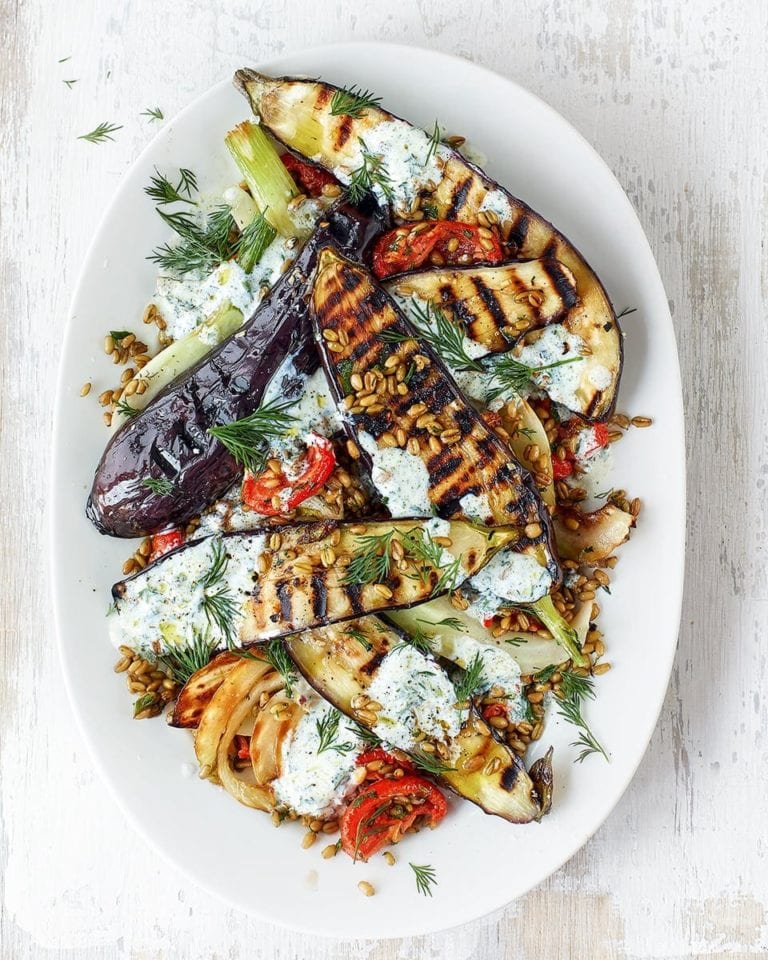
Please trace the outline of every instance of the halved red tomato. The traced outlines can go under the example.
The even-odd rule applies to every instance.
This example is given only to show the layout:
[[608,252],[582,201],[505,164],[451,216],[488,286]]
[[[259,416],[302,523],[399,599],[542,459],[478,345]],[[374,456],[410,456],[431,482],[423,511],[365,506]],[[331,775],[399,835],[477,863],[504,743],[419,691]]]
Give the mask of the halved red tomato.
[[[292,510],[323,487],[335,469],[336,459],[333,446],[328,439],[312,432],[308,437],[306,454],[288,475],[285,468],[278,474],[269,469],[257,475],[246,471],[241,490],[241,497],[244,504],[264,516],[275,516]],[[280,499],[280,505],[276,507],[274,499],[278,495]]]
[[151,552],[149,558],[150,562],[157,560],[161,556],[181,546],[185,541],[185,536],[183,531],[179,529],[174,529],[157,534],[151,536]]
[[434,221],[423,221],[398,227],[381,235],[374,245],[372,256],[373,273],[380,279],[402,272],[416,269],[427,263],[442,265],[463,265],[475,263],[499,263],[504,258],[501,242],[495,233],[487,228],[449,220]]

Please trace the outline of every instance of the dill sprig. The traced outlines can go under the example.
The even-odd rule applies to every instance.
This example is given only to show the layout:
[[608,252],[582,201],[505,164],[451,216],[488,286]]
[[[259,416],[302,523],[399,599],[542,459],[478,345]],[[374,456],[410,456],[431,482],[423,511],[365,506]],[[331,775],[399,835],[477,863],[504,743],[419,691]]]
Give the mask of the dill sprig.
[[356,721],[353,721],[355,732],[359,740],[371,747],[379,746],[382,743],[381,738],[371,731],[364,727]]
[[438,571],[439,577],[432,591],[432,596],[455,589],[461,570],[461,555],[454,557],[446,564],[443,558],[444,549],[427,532],[417,528],[406,532],[401,536],[407,559],[413,560],[419,567],[418,572],[422,582],[426,582],[433,569]]
[[441,135],[438,122],[435,120],[433,129],[430,135],[429,145],[427,153],[424,160],[424,167],[428,164],[434,155],[441,142]]
[[452,617],[447,617],[438,621],[434,621],[417,618],[417,622],[433,626],[443,626],[461,632],[467,632],[462,622],[458,618]]
[[254,268],[277,235],[277,231],[268,221],[265,216],[266,210],[257,214],[243,229],[237,243],[237,261],[246,273],[250,273]]
[[224,638],[228,647],[232,647],[236,638],[235,629],[235,620],[239,613],[238,605],[225,578],[229,562],[229,557],[220,538],[213,541],[211,565],[199,582],[203,590],[201,605],[209,625],[216,626]]
[[252,473],[259,473],[263,468],[267,454],[266,441],[270,438],[278,438],[283,436],[295,418],[286,413],[289,403],[275,401],[264,403],[249,415],[239,420],[209,428],[208,433],[220,441],[239,464]]
[[392,199],[393,192],[391,180],[383,158],[370,152],[362,138],[358,138],[361,148],[362,164],[352,172],[346,190],[349,199],[354,203],[359,203],[367,193],[377,187],[387,200]]
[[425,656],[431,656],[433,652],[430,641],[420,630],[413,630],[403,635],[403,639],[390,649],[390,653],[406,647],[412,647]]
[[455,771],[456,767],[449,765],[435,754],[420,751],[409,754],[410,758],[415,766],[420,770],[435,776],[439,776],[445,773]]
[[581,699],[575,693],[561,701],[556,702],[559,715],[579,729],[579,735],[576,740],[572,742],[571,746],[582,748],[575,761],[581,763],[589,756],[595,753],[600,753],[608,761],[607,753],[591,731],[581,712]]
[[287,652],[280,638],[274,638],[266,645],[265,655],[266,659],[275,670],[282,675],[285,685],[285,692],[289,699],[292,695],[292,686],[298,681],[293,662]]
[[[427,302],[422,304],[414,297],[408,307],[408,317],[415,328],[419,337],[432,347],[444,362],[455,369],[484,372],[485,368],[478,359],[470,357],[466,350],[464,333],[461,328],[440,309]],[[400,342],[413,339],[412,335],[391,330],[380,333],[380,338],[386,342]]]
[[350,742],[340,743],[336,742],[338,735],[341,715],[338,709],[331,708],[324,716],[316,721],[316,727],[319,739],[317,754],[321,754],[327,750],[331,750],[340,754],[346,754],[355,749],[355,744]]
[[380,583],[390,575],[392,560],[390,550],[396,531],[392,529],[382,534],[374,534],[356,537],[357,546],[353,557],[348,567],[343,581],[345,585]]
[[77,79],[72,79],[66,80],[66,79],[62,82],[71,90],[75,83],[79,82],[78,81]]
[[169,179],[155,168],[155,175],[150,178],[150,185],[144,188],[144,193],[160,205],[178,202],[194,204],[196,202],[191,199],[193,191],[197,191],[197,181],[193,172],[184,168],[180,168],[178,181],[174,186]]
[[155,495],[168,496],[172,495],[175,489],[174,484],[166,477],[147,477],[142,480],[142,485],[151,490]]
[[381,103],[381,98],[373,95],[370,91],[362,89],[355,84],[348,88],[343,87],[335,91],[331,101],[330,113],[334,116],[347,116],[358,119],[366,109],[377,107]]
[[356,641],[368,652],[372,650],[372,645],[365,635],[361,630],[354,628],[348,628],[344,631],[344,635],[347,636]]
[[637,311],[637,308],[624,307],[616,316],[617,320],[621,319]]
[[184,275],[189,272],[211,270],[231,257],[234,247],[231,238],[234,225],[230,209],[225,206],[218,206],[207,218],[202,226],[185,211],[169,213],[158,208],[157,212],[168,226],[178,235],[179,239],[175,244],[165,244],[155,249],[148,259],[158,264],[159,268]]
[[125,399],[119,398],[114,405],[114,411],[130,418],[136,416],[141,411],[131,406]]
[[478,690],[486,684],[483,659],[478,651],[459,677],[454,684],[458,702],[463,702],[470,699]]
[[582,361],[585,357],[579,356],[567,357],[557,361],[539,366],[530,366],[507,354],[496,357],[488,363],[486,368],[498,385],[490,390],[487,399],[492,401],[509,389],[517,393],[525,389],[536,375],[574,362]]
[[438,884],[435,869],[430,865],[419,865],[409,862],[409,865],[415,874],[417,891],[422,895],[433,897],[432,887]]
[[82,139],[92,143],[101,143],[107,140],[115,141],[112,134],[121,129],[123,125],[117,125],[107,122],[102,122],[93,130],[86,134],[78,136],[77,139]]
[[211,639],[209,633],[195,630],[193,635],[193,639],[188,645],[169,649],[157,657],[157,661],[172,677],[178,684],[185,684],[193,674],[208,664],[217,646],[217,642]]
[[164,115],[162,111],[158,106],[154,108],[148,108],[142,111],[141,115],[147,117],[151,122],[155,120],[164,120]]

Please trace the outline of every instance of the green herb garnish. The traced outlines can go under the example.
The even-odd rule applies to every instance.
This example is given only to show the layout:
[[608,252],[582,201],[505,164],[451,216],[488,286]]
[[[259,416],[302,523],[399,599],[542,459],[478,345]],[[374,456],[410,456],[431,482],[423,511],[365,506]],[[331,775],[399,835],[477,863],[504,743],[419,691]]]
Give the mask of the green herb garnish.
[[258,473],[263,469],[267,453],[267,441],[271,438],[282,438],[295,418],[286,413],[289,403],[275,401],[264,403],[248,416],[239,420],[209,428],[208,433],[219,440],[241,466],[253,473]]
[[154,705],[156,701],[156,697],[154,693],[146,693],[139,697],[134,704],[134,719],[145,710]]
[[388,201],[392,198],[393,192],[391,180],[386,166],[382,157],[371,153],[366,146],[362,138],[358,138],[361,148],[362,161],[361,165],[351,173],[349,183],[346,188],[347,195],[353,203],[358,203],[376,186]]
[[430,135],[429,147],[424,162],[424,167],[428,164],[434,155],[441,142],[441,136],[439,126],[437,120],[435,120],[433,129]]
[[355,628],[349,628],[345,630],[344,634],[355,640],[367,651],[372,651],[372,645],[363,632]]
[[361,535],[356,537],[356,552],[345,572],[344,585],[359,584],[380,583],[390,575],[392,559],[390,552],[396,530],[392,529],[382,534]]
[[167,225],[178,235],[179,239],[175,244],[165,244],[154,250],[148,259],[158,264],[159,268],[181,274],[197,271],[209,271],[231,257],[235,245],[231,239],[234,225],[230,209],[225,206],[219,206],[209,215],[203,227],[185,211],[169,213],[158,208],[157,212]]
[[298,681],[293,662],[290,658],[280,638],[274,638],[266,645],[265,656],[270,665],[281,675],[285,684],[285,692],[289,699],[292,695],[292,686]]
[[316,720],[316,727],[319,739],[317,754],[321,754],[327,750],[331,750],[340,754],[347,754],[356,748],[354,743],[336,743],[341,715],[337,709],[332,708],[321,719]]
[[265,216],[266,211],[258,213],[243,229],[237,243],[237,261],[246,273],[250,273],[254,268],[277,235],[277,231],[268,221]]
[[119,398],[114,405],[114,411],[130,418],[136,416],[140,411],[128,404],[126,400]]
[[419,865],[409,862],[409,865],[415,874],[417,891],[422,895],[432,897],[432,887],[437,885],[436,873],[434,868],[430,865]]
[[155,169],[155,176],[150,177],[150,186],[144,188],[144,192],[151,198],[161,205],[179,202],[194,204],[192,198],[192,192],[198,189],[196,178],[193,172],[182,167],[179,171],[179,180],[175,185],[164,175]]
[[458,679],[454,684],[457,700],[461,702],[468,700],[482,687],[486,685],[483,659],[478,651],[463,671]]
[[121,129],[123,125],[115,125],[108,122],[102,122],[93,130],[86,134],[78,136],[77,139],[82,139],[92,143],[100,143],[109,140],[114,140],[112,134]]
[[409,754],[410,758],[416,767],[421,770],[434,776],[439,776],[448,772],[455,771],[456,768],[446,763],[435,754],[421,752]]
[[234,621],[239,614],[239,607],[226,580],[226,573],[229,562],[229,557],[220,538],[213,541],[211,565],[199,582],[203,590],[201,605],[209,625],[215,625],[223,636],[228,647],[233,646],[236,638]]
[[507,354],[496,357],[485,368],[499,385],[490,390],[487,397],[489,401],[497,398],[508,389],[518,393],[525,389],[536,375],[574,362],[582,361],[585,357],[579,356],[572,356],[547,364],[539,366],[531,366],[521,362]]
[[141,115],[147,117],[151,122],[155,120],[164,120],[164,115],[162,111],[159,107],[154,108],[148,108],[142,111]]
[[[464,333],[461,328],[440,309],[428,303],[422,304],[414,297],[408,307],[408,317],[416,330],[417,336],[431,346],[444,362],[454,369],[484,372],[485,368],[478,359],[470,357],[466,350]],[[386,342],[401,342],[414,339],[413,334],[403,334],[393,330],[385,330],[378,336]]]
[[157,495],[168,496],[174,492],[175,488],[173,483],[167,477],[147,477],[141,483]]
[[207,665],[210,661],[211,657],[217,646],[216,642],[212,640],[207,632],[194,631],[192,642],[185,646],[168,649],[157,657],[157,662],[164,667],[173,679],[180,684],[185,684],[193,674]]
[[380,97],[373,96],[370,91],[361,89],[356,84],[348,88],[343,87],[335,91],[331,103],[330,113],[334,116],[349,116],[357,120],[366,109],[377,107],[381,101]]
[[76,79],[71,79],[69,80],[63,80],[63,83],[70,89],[79,81]]

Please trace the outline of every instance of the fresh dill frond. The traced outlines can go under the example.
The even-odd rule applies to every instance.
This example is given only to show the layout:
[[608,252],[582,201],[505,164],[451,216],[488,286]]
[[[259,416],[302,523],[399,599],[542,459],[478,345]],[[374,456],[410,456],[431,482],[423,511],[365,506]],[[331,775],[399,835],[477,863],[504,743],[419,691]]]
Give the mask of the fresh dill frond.
[[63,80],[63,82],[70,90],[78,81],[77,79],[72,79],[66,80],[67,79]]
[[430,138],[428,150],[424,160],[424,167],[428,164],[434,155],[441,142],[441,135],[438,122],[435,120],[433,129],[430,135]]
[[349,628],[344,631],[344,635],[347,636],[356,641],[368,652],[372,650],[372,645],[363,632],[355,628]]
[[180,169],[178,182],[174,185],[167,177],[155,168],[155,175],[150,177],[150,185],[144,188],[145,194],[161,205],[177,202],[194,204],[196,202],[191,199],[192,191],[197,189],[196,178],[190,170]]
[[422,751],[409,754],[409,756],[415,766],[420,770],[435,776],[439,776],[445,773],[455,771],[456,768],[445,762],[435,754],[427,753]]
[[380,745],[382,741],[376,734],[364,727],[356,721],[353,721],[357,738],[370,747],[375,747]]
[[187,211],[168,212],[158,208],[157,212],[166,224],[178,235],[179,239],[175,244],[165,244],[155,249],[148,258],[162,268],[182,275],[193,271],[209,271],[233,256],[234,245],[231,239],[234,225],[230,209],[225,206],[219,206],[207,217],[204,225],[200,225]]
[[508,389],[518,393],[524,390],[536,375],[572,363],[582,361],[584,356],[573,356],[539,366],[531,366],[520,361],[508,354],[503,354],[495,357],[484,367],[496,382],[496,386],[489,391],[487,399],[490,401],[497,398]]
[[[485,368],[477,358],[470,357],[466,350],[464,333],[461,328],[440,309],[428,303],[421,303],[414,297],[409,304],[408,316],[412,324],[416,329],[419,337],[431,346],[444,362],[455,369],[479,372],[484,372]],[[403,336],[402,339],[413,339],[413,336]]]
[[391,553],[391,546],[396,531],[392,529],[382,534],[360,535],[356,536],[356,546],[355,553],[346,571],[343,583],[347,585],[379,583],[385,580],[390,574],[392,562]]
[[114,411],[130,418],[136,416],[141,411],[131,406],[125,399],[119,398],[114,405]]
[[588,676],[582,676],[568,670],[563,670],[561,673],[562,679],[560,683],[561,687],[566,698],[574,696],[580,699],[585,698],[595,700],[594,680]]
[[170,675],[178,684],[185,684],[193,674],[208,664],[217,646],[216,641],[212,640],[208,632],[194,631],[193,639],[188,645],[169,649],[157,657],[157,661]]
[[280,638],[274,638],[266,645],[265,656],[270,665],[283,677],[285,685],[285,693],[289,698],[292,696],[293,686],[297,681],[297,676],[293,662],[287,652]]
[[478,651],[454,684],[458,702],[462,702],[468,700],[482,687],[486,684],[483,659]]
[[226,580],[226,573],[229,562],[229,557],[220,538],[213,541],[211,565],[199,582],[203,590],[201,605],[209,625],[217,627],[224,638],[228,647],[233,646],[236,638],[235,621],[239,614],[239,607]]
[[399,649],[409,647],[413,648],[423,655],[427,656],[431,656],[433,652],[430,640],[421,631],[413,630],[406,633],[403,639],[390,649],[390,652],[394,652]]
[[616,315],[617,320],[621,319],[636,312],[638,308],[624,307],[621,312]]
[[153,693],[145,693],[136,700],[134,704],[134,719],[145,710],[153,706],[156,702],[156,695]]
[[116,345],[120,346],[120,342],[126,337],[130,335],[130,331],[126,330],[110,330],[109,333]]
[[321,718],[316,721],[316,727],[319,739],[317,751],[318,755],[328,750],[341,754],[346,754],[354,750],[356,745],[350,742],[337,743],[341,715],[338,709],[332,708]]
[[556,700],[557,713],[579,730],[579,736],[570,745],[582,749],[574,762],[582,763],[588,756],[599,752],[608,762],[608,755],[591,730],[582,714],[581,707],[581,698],[576,692],[562,700]]
[[166,477],[147,477],[142,480],[142,485],[151,490],[155,495],[168,496],[172,495],[175,489],[174,484]]
[[154,108],[148,108],[142,111],[141,115],[147,117],[151,122],[157,120],[164,120],[164,115],[162,111],[158,106]]
[[86,134],[78,136],[77,139],[82,139],[92,143],[101,143],[107,140],[115,141],[112,134],[121,129],[123,125],[116,125],[109,122],[102,122],[93,130]]
[[535,674],[533,677],[534,683],[547,683],[558,669],[556,664],[550,664]]
[[277,235],[277,231],[266,219],[266,210],[257,214],[243,229],[237,242],[236,249],[237,261],[246,273],[250,273],[254,268]]
[[438,621],[434,621],[417,618],[418,622],[432,626],[443,626],[457,631],[466,632],[464,625],[458,618],[452,617],[447,617]]
[[367,193],[377,187],[387,200],[391,200],[393,193],[392,183],[383,157],[370,152],[362,138],[358,138],[361,148],[362,164],[351,173],[349,182],[346,188],[347,197],[354,203],[359,203]]
[[335,91],[331,101],[330,113],[334,116],[347,116],[358,119],[366,109],[376,107],[381,103],[381,98],[373,95],[370,91],[362,89],[355,84],[348,88],[343,87]]
[[438,884],[435,869],[430,865],[419,865],[409,862],[409,865],[415,874],[417,891],[422,895],[433,897],[432,887]]
[[295,418],[286,413],[291,403],[275,401],[264,403],[249,415],[239,420],[209,428],[208,433],[220,441],[239,464],[252,473],[257,473],[262,470],[266,459],[268,439],[283,437]]

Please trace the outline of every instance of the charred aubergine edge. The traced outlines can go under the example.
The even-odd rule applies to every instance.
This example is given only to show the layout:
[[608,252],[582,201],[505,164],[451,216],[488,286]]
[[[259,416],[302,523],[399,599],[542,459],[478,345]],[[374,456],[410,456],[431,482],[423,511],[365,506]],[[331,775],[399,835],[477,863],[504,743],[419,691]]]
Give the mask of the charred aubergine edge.
[[[486,812],[516,823],[526,823],[540,819],[548,811],[551,800],[551,755],[541,761],[535,771],[537,784],[519,759],[507,746],[496,739],[471,706],[464,714],[465,718],[457,737],[436,744],[422,739],[407,751],[417,764],[458,795],[476,804]],[[369,616],[345,625],[337,625],[286,638],[285,647],[297,668],[322,697],[366,729],[372,730],[371,712],[366,705],[366,692],[386,659],[398,645],[408,644],[407,637],[375,616]],[[419,682],[419,675],[410,675],[403,680],[406,687]],[[423,748],[426,742],[435,752],[426,753]],[[446,756],[443,762],[439,762],[439,747]],[[425,756],[430,761],[428,767],[423,767]]]
[[379,462],[386,457],[391,468],[397,472],[398,462],[389,463],[396,455],[402,468],[415,458],[423,463],[428,481],[428,508],[444,518],[468,517],[461,502],[467,497],[484,497],[494,525],[515,525],[520,534],[514,550],[533,554],[557,581],[560,572],[553,549],[550,517],[530,474],[521,467],[509,447],[487,426],[474,408],[469,405],[431,347],[419,339],[418,334],[367,269],[346,259],[334,248],[321,249],[311,294],[312,319],[331,388],[345,412],[345,423],[375,481]]
[[[269,132],[288,147],[331,171],[342,183],[353,188],[362,181],[370,185],[377,197],[390,205],[397,221],[408,222],[424,218],[481,224],[501,237],[507,260],[530,260],[546,257],[556,259],[571,272],[579,299],[570,309],[565,320],[570,330],[589,342],[598,330],[615,340],[617,352],[621,355],[621,335],[613,308],[601,282],[579,251],[549,222],[494,181],[455,150],[442,143],[435,144],[431,135],[371,103],[344,114],[338,87],[322,82],[291,77],[271,78],[245,68],[236,72],[234,81]],[[619,380],[618,373],[603,389],[595,392],[591,407],[582,414],[591,419],[606,419],[614,410]],[[395,179],[390,176],[386,161],[395,150],[398,172],[407,164],[407,169]]]
[[[305,282],[314,265],[318,248],[332,241],[352,256],[360,256],[367,245],[385,224],[374,203],[362,211],[342,202],[328,212],[327,217],[299,255],[293,267],[284,274],[246,323],[233,335],[165,389],[112,437],[99,462],[86,508],[87,515],[101,533],[121,537],[140,537],[171,526],[182,525],[226,491],[242,470],[223,444],[209,433],[209,428],[246,417],[258,407],[268,383],[286,357],[313,351],[307,315]],[[145,482],[151,478],[168,480],[169,493],[159,492]]]

